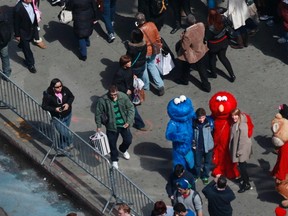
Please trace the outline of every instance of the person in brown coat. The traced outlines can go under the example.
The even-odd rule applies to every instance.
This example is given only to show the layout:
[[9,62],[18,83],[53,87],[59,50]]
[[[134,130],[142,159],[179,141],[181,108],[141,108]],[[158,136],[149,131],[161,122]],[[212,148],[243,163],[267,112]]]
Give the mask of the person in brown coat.
[[199,73],[202,84],[202,89],[207,92],[211,92],[211,86],[208,80],[207,69],[205,64],[205,60],[207,57],[208,48],[206,43],[204,43],[205,29],[205,25],[201,22],[197,23],[195,18],[191,13],[187,17],[187,23],[189,27],[185,29],[181,36],[181,39],[176,46],[177,55],[179,60],[179,65],[178,71],[179,77],[174,81],[179,84],[188,85],[188,79],[190,71],[190,65],[194,64]]
[[238,163],[239,170],[241,175],[240,190],[238,190],[239,193],[243,193],[247,190],[253,189],[252,188],[249,182],[249,177],[247,171],[247,162],[246,162],[250,157],[252,153],[252,146],[251,135],[249,133],[249,121],[250,117],[247,114],[241,113],[241,111],[237,108],[233,110],[232,109],[231,116],[233,123],[231,126],[230,141],[229,147],[230,151],[231,158],[233,162],[234,163]]

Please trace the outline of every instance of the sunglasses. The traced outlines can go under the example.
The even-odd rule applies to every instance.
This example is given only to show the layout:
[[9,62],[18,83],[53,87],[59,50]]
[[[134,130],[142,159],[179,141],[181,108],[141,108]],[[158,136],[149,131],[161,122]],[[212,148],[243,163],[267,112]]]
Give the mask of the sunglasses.
[[63,86],[61,85],[59,86],[54,86],[55,89],[60,88]]

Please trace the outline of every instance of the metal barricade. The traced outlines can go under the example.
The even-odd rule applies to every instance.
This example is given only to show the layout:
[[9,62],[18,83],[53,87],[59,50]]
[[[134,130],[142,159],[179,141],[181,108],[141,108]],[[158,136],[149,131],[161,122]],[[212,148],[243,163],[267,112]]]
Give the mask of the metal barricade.
[[[109,190],[111,195],[104,207],[102,211],[104,213],[110,203],[114,203],[109,214],[118,203],[127,203],[131,208],[135,216],[148,215],[153,207],[154,201],[138,187],[126,176],[120,171],[114,168],[110,163],[108,159],[97,152],[84,140],[72,131],[56,118],[51,118],[49,112],[44,111],[39,103],[2,73],[0,71],[0,103],[11,110],[22,118],[36,130],[49,140],[51,146],[41,163],[42,165],[53,149],[56,152],[50,163],[50,166],[59,154],[63,154],[79,167],[96,180],[102,185]],[[68,140],[68,143],[73,143],[73,149],[68,152],[62,144]],[[63,131],[67,136],[63,135]],[[1,79],[3,76],[5,80]]]

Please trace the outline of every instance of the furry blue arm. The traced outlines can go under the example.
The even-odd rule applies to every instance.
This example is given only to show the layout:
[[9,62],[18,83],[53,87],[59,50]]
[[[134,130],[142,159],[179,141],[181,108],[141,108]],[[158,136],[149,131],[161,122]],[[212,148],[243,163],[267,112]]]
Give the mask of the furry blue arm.
[[174,142],[186,142],[189,136],[187,129],[185,128],[183,124],[173,121],[170,120],[167,126],[166,133],[166,139],[171,141]]

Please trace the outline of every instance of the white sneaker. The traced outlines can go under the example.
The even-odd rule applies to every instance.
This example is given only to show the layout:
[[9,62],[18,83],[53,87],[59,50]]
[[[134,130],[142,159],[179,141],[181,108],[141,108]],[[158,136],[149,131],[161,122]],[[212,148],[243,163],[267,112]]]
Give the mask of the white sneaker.
[[113,167],[117,169],[119,168],[118,163],[117,161],[113,161],[112,164]]
[[129,155],[128,151],[126,151],[123,153],[120,151],[125,159],[128,160],[130,159],[130,153]]
[[282,37],[278,39],[277,42],[281,44],[282,44],[287,42],[286,38]]

